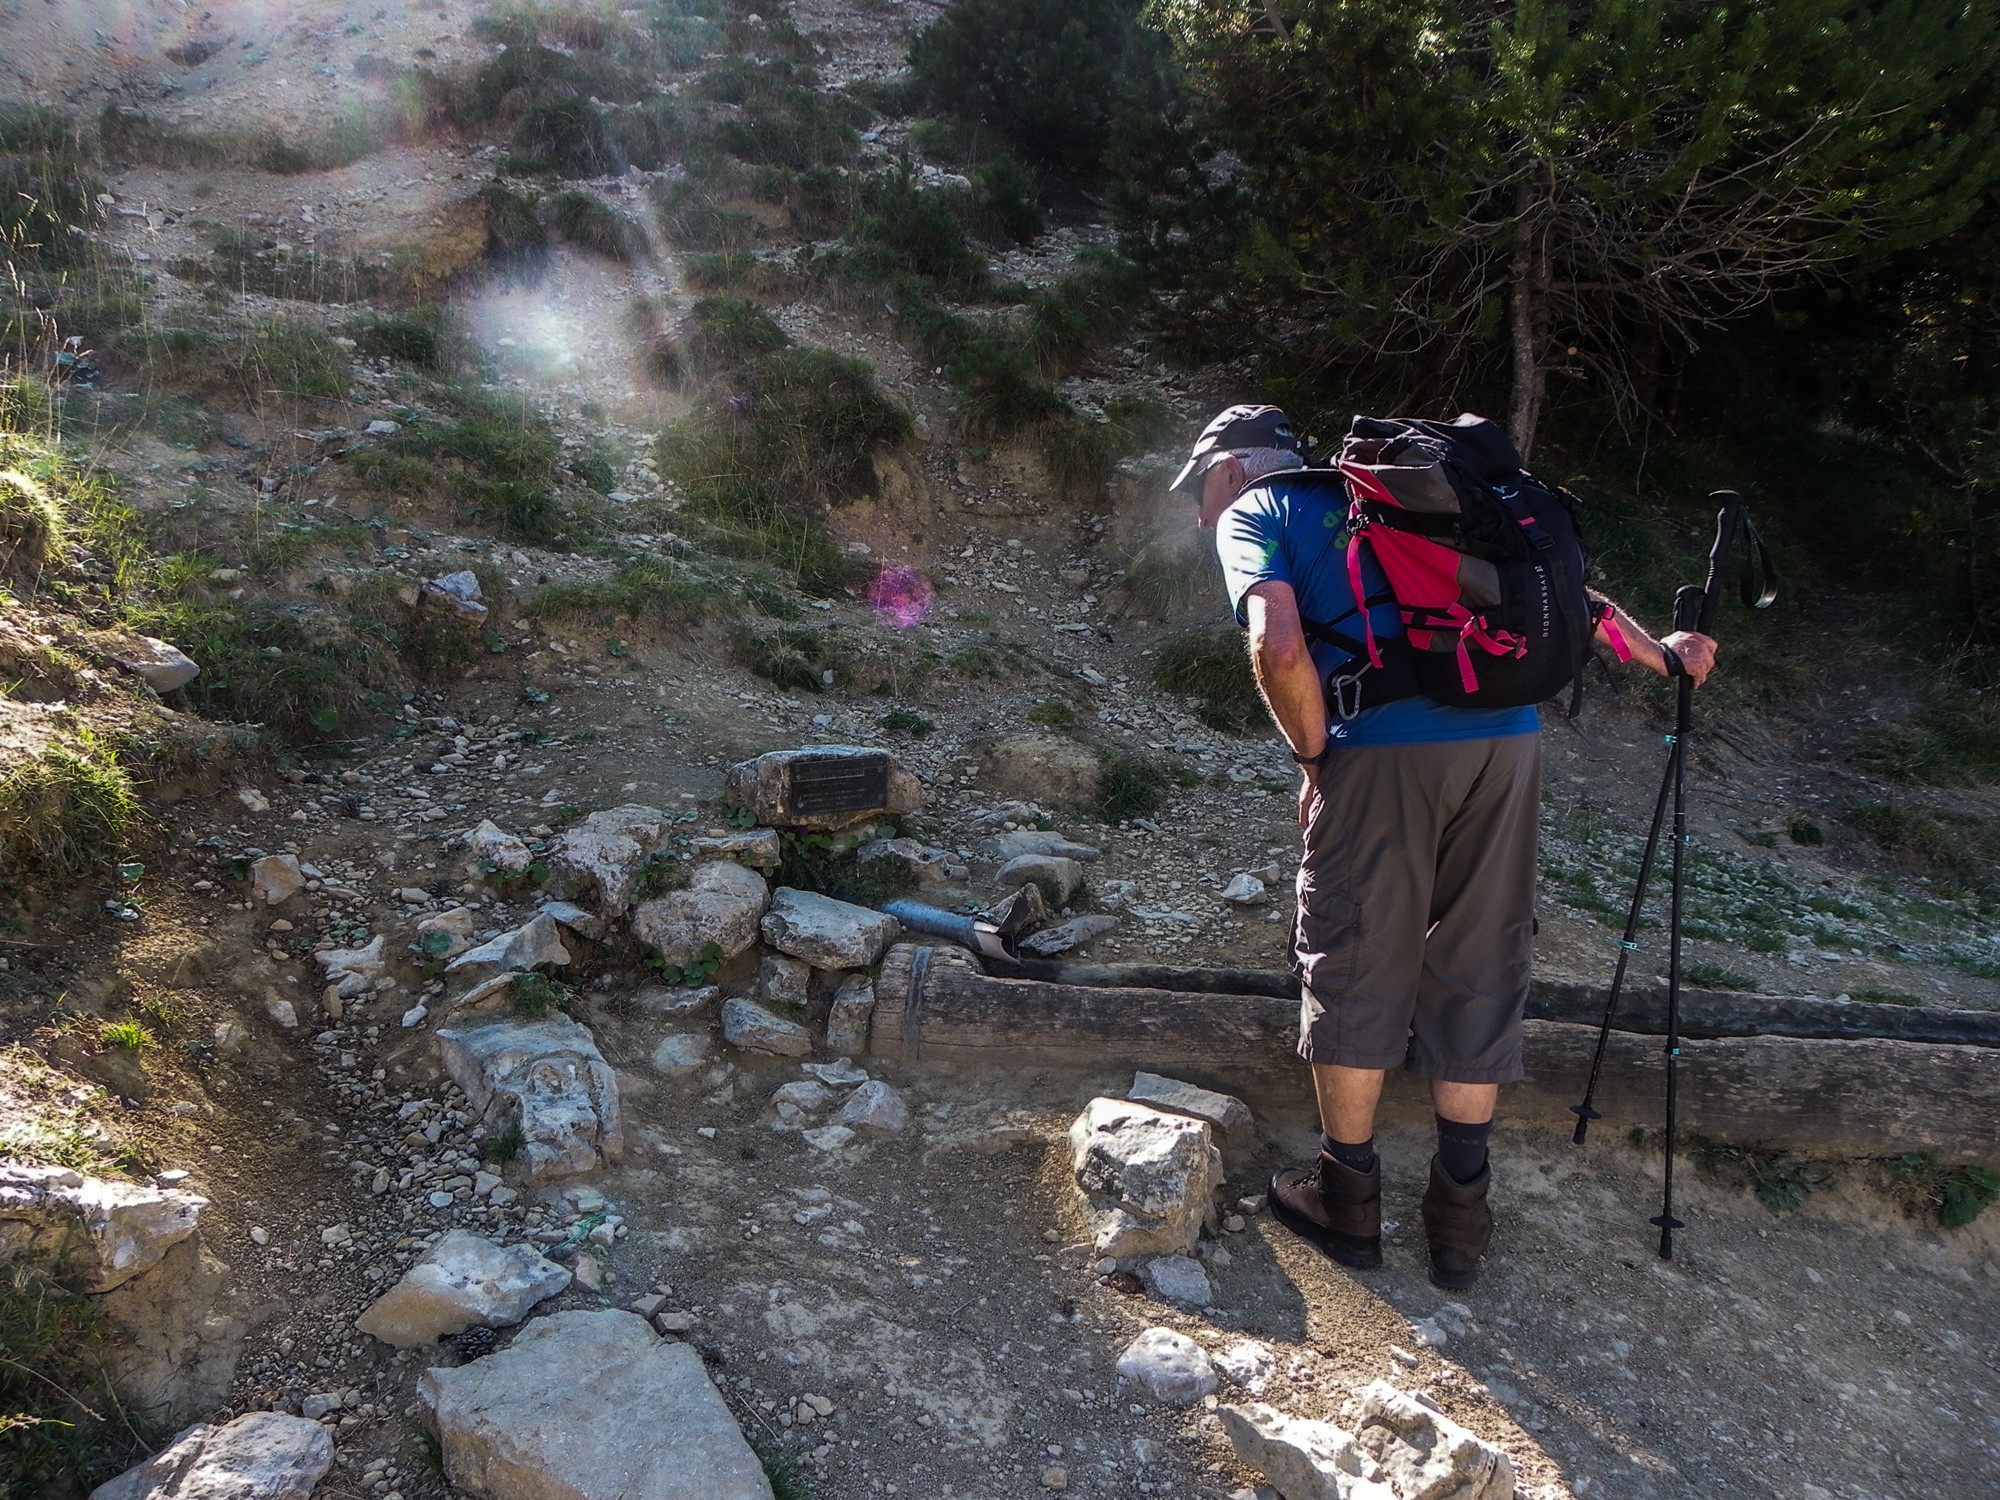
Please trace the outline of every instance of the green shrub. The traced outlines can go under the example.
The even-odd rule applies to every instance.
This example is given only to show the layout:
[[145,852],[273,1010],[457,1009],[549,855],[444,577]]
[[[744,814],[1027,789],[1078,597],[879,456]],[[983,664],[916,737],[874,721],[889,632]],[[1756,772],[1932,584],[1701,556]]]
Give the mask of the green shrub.
[[732,653],[739,666],[784,689],[817,693],[842,681],[852,671],[853,651],[846,641],[830,632],[808,627],[793,626],[772,630],[740,629],[732,640]]
[[1070,405],[1040,373],[1033,358],[1021,346],[979,334],[959,346],[944,364],[947,377],[958,389],[956,409],[966,436],[975,438],[1000,438],[1071,413]]
[[913,276],[962,296],[971,296],[984,289],[988,274],[985,256],[971,243],[964,220],[971,207],[963,190],[924,188],[907,160],[894,170],[869,179],[865,192],[866,209],[848,232],[843,270],[864,280],[887,281],[899,274]]
[[1154,661],[1153,680],[1158,688],[1198,699],[1197,716],[1209,727],[1240,734],[1263,728],[1269,722],[1239,630],[1191,630],[1167,642]]
[[1687,1142],[1690,1155],[1704,1175],[1739,1181],[1752,1188],[1757,1199],[1775,1213],[1795,1212],[1813,1192],[1831,1183],[1835,1174],[1833,1166],[1793,1151],[1756,1145],[1737,1145],[1694,1133]]
[[1151,814],[1160,806],[1170,779],[1165,766],[1151,758],[1104,750],[1099,752],[1100,772],[1098,811],[1108,821],[1121,821]]
[[1075,728],[1080,721],[1080,716],[1072,705],[1056,700],[1047,700],[1032,705],[1025,714],[1029,723],[1065,731]]
[[549,228],[560,238],[579,247],[618,261],[630,261],[642,257],[645,248],[643,239],[632,223],[594,194],[572,189],[553,194],[543,205]]
[[130,1019],[122,1021],[104,1021],[98,1028],[97,1039],[100,1046],[137,1052],[155,1044],[155,1039],[150,1031],[141,1023]]
[[548,241],[539,213],[539,201],[495,184],[488,184],[475,194],[488,235],[487,260],[504,271],[533,277],[546,265]]
[[439,370],[447,363],[448,336],[445,331],[446,313],[443,308],[432,306],[412,309],[395,316],[372,316],[354,321],[343,328],[343,334],[355,340],[360,351],[373,357],[395,359],[423,370]]
[[567,537],[575,520],[562,507],[556,487],[562,448],[538,411],[525,397],[464,386],[451,389],[446,398],[459,409],[448,421],[410,421],[399,433],[350,454],[346,460],[351,470],[391,492],[418,492],[451,499],[462,519],[490,527],[501,539],[538,544],[552,543]]
[[656,215],[662,231],[675,247],[686,250],[739,253],[751,250],[763,240],[763,227],[752,214],[727,206],[727,195],[715,185],[689,177],[670,181],[661,186],[656,199]]
[[866,118],[866,111],[839,94],[818,91],[811,70],[785,60],[761,62],[739,57],[725,59],[697,81],[692,90],[699,97],[737,107],[734,113],[719,117],[712,124],[713,138],[720,147],[743,161],[798,169],[841,164],[851,158],[860,140],[855,125]]
[[1129,0],[955,0],[916,37],[909,51],[913,94],[937,112],[980,121],[1000,132],[1026,155],[1087,176],[1100,168],[1115,109],[1133,65],[1138,7]]
[[1904,804],[1880,803],[1856,806],[1844,814],[1844,821],[1868,838],[1899,867],[1917,874],[1940,875],[1983,892],[1996,887],[1996,861],[2000,861],[2000,832],[1992,824],[1970,816],[1937,814]]
[[1977,1166],[1947,1166],[1926,1153],[1914,1152],[1892,1157],[1881,1164],[1890,1189],[1911,1213],[1931,1215],[1942,1228],[1960,1228],[1970,1224],[2000,1196],[2000,1174]]
[[890,710],[877,720],[878,727],[887,733],[902,733],[918,739],[926,738],[936,727],[935,723],[925,715],[909,710],[899,708]]
[[1110,251],[1091,246],[1080,254],[1077,268],[1046,290],[1035,293],[1029,300],[1030,321],[1029,348],[1040,364],[1054,371],[1071,369],[1113,335],[1124,329],[1143,301],[1143,284],[1137,267]]
[[1013,157],[1002,155],[977,167],[971,174],[973,195],[968,217],[973,232],[992,242],[1025,244],[1041,236],[1047,229],[1047,216],[1040,203],[1038,184],[1033,173]]
[[759,306],[740,299],[707,298],[697,301],[689,311],[688,326],[683,339],[683,350],[702,373],[714,374],[734,369],[790,346],[791,340]]
[[727,292],[772,296],[785,294],[793,280],[785,270],[747,250],[717,252],[693,252],[683,256],[683,278],[690,289],[703,292]]
[[2000,772],[2000,695],[1946,683],[1931,690],[1929,702],[1911,722],[1878,726],[1862,737],[1855,754],[1856,762],[1867,770],[1890,779],[1945,786],[1992,784]]
[[672,559],[642,557],[624,565],[608,580],[549,585],[528,599],[524,612],[531,619],[551,619],[592,615],[608,623],[612,616],[636,621],[649,619],[680,627],[726,612],[733,596],[727,584],[688,564]]

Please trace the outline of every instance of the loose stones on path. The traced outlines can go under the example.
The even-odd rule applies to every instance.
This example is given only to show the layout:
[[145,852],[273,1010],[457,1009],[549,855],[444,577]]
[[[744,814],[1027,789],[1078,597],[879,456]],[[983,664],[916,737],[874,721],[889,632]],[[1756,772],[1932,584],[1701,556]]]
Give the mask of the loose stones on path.
[[1224,1133],[1234,1142],[1246,1140],[1253,1124],[1252,1113],[1242,1101],[1232,1096],[1152,1073],[1142,1071],[1136,1073],[1127,1098],[1169,1112],[1204,1120]]
[[305,889],[306,879],[297,856],[291,854],[265,855],[250,867],[251,889],[255,898],[269,906],[279,905]]
[[332,1440],[320,1423],[271,1411],[250,1412],[220,1427],[204,1423],[185,1429],[167,1449],[91,1492],[91,1500],[306,1500],[335,1459]]
[[603,1160],[614,1162],[622,1155],[623,1143],[617,1082],[588,1029],[565,1015],[534,1021],[442,1028],[435,1034],[443,1065],[490,1129],[518,1125],[525,1142],[508,1175],[518,1173],[528,1185],[591,1171]]
[[1070,1129],[1073,1169],[1099,1254],[1121,1261],[1143,1255],[1185,1255],[1192,1251],[1203,1226],[1213,1215],[1214,1196],[1223,1179],[1223,1165],[1207,1122],[1167,1113],[1137,1103],[1100,1097],[1092,1100]]
[[420,1347],[475,1325],[498,1329],[519,1322],[534,1306],[566,1289],[572,1273],[525,1244],[502,1247],[471,1233],[454,1229],[422,1256],[396,1285],[361,1314],[356,1328],[396,1348]]
[[557,922],[547,914],[539,914],[523,926],[462,953],[447,965],[447,972],[478,974],[508,971],[524,972],[547,966],[566,966],[572,959],[561,939],[561,930]]
[[1000,888],[1008,889],[1027,883],[1033,883],[1040,889],[1050,907],[1058,909],[1068,905],[1072,897],[1082,884],[1084,876],[1082,865],[1076,860],[1061,856],[1040,854],[1025,854],[1012,859],[997,872],[995,879]]
[[895,1089],[885,1082],[871,1081],[858,1086],[844,1103],[836,1118],[836,1123],[864,1134],[885,1135],[899,1133],[908,1123],[908,1106]]
[[760,1464],[689,1344],[664,1341],[633,1312],[566,1312],[532,1322],[506,1350],[460,1367],[427,1371],[418,1381],[417,1398],[430,1410],[442,1448],[446,1480],[463,1491],[502,1500],[773,1500]]
[[1155,1258],[1146,1265],[1144,1275],[1146,1282],[1161,1299],[1197,1308],[1209,1306],[1213,1300],[1213,1287],[1206,1272],[1199,1262],[1187,1256],[1174,1255]]

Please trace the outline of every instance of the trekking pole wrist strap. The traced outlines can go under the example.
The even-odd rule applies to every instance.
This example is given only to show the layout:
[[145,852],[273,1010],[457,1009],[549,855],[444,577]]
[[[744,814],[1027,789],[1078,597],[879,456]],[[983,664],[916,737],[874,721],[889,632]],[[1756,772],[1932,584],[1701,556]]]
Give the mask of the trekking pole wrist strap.
[[1659,642],[1659,647],[1666,670],[1666,675],[1670,678],[1682,677],[1690,675],[1683,661],[1677,652],[1663,642]]

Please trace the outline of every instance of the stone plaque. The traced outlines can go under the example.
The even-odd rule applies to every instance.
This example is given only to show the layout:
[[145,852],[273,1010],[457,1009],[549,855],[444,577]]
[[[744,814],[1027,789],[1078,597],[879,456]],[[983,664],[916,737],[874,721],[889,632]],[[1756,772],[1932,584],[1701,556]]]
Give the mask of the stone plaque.
[[817,756],[802,756],[791,761],[786,802],[788,814],[797,819],[844,813],[873,811],[887,806],[889,757],[887,752]]

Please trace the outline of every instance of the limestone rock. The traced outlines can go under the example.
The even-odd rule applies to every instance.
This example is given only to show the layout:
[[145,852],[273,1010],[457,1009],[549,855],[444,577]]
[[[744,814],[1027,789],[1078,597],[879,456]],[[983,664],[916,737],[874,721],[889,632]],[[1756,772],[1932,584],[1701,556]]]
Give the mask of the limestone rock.
[[690,850],[696,860],[722,859],[761,869],[774,868],[781,860],[781,837],[775,828],[757,828],[696,838],[691,841]]
[[107,653],[120,667],[137,675],[158,693],[165,694],[184,687],[199,674],[199,666],[175,646],[153,637],[134,636],[121,639]]
[[1207,1274],[1199,1262],[1186,1255],[1160,1256],[1147,1263],[1144,1274],[1145,1280],[1157,1296],[1164,1300],[1194,1307],[1208,1307],[1213,1301],[1213,1289]]
[[757,989],[758,997],[767,1005],[785,1007],[804,1008],[809,1002],[812,967],[802,960],[775,953],[764,953],[759,957]]
[[1019,829],[998,834],[983,840],[975,848],[980,858],[1004,863],[1025,855],[1038,855],[1068,858],[1084,864],[1096,862],[1102,858],[1102,851],[1096,847],[1070,840],[1056,833],[1029,829]]
[[847,1099],[836,1117],[835,1123],[849,1127],[862,1134],[883,1135],[899,1133],[908,1124],[908,1108],[899,1093],[887,1083],[877,1080],[861,1084]]
[[54,1261],[66,1253],[75,1253],[88,1290],[101,1293],[120,1286],[158,1264],[172,1247],[195,1233],[208,1199],[187,1191],[84,1176],[66,1168],[0,1165],[0,1256],[29,1255]]
[[694,1033],[676,1033],[666,1037],[654,1048],[649,1060],[654,1069],[669,1078],[680,1078],[699,1070],[709,1057],[711,1050],[711,1040],[707,1035]]
[[593,941],[602,939],[610,928],[610,921],[572,902],[562,901],[544,901],[539,911],[565,928]]
[[498,1129],[517,1123],[525,1140],[514,1167],[529,1185],[592,1171],[601,1157],[614,1163],[622,1155],[623,1143],[619,1097],[615,1076],[586,1028],[567,1016],[558,1015],[531,1022],[503,1022],[440,1028],[435,1034],[443,1065],[487,1126]]
[[572,958],[563,942],[558,924],[546,914],[539,914],[519,928],[498,936],[461,954],[447,965],[447,973],[475,970],[491,972],[527,972],[545,966],[566,966]]
[[1262,880],[1246,873],[1237,873],[1220,894],[1220,899],[1226,903],[1241,906],[1252,906],[1264,903],[1267,898],[1266,886]]
[[775,892],[761,923],[762,938],[773,947],[819,968],[846,969],[866,967],[878,961],[900,932],[900,924],[893,917],[813,892],[782,888]]
[[887,839],[877,839],[861,845],[856,852],[857,863],[864,867],[874,866],[892,870],[910,882],[932,883],[944,880],[946,867],[952,856],[945,850],[927,846],[913,838],[898,837]]
[[482,875],[490,874],[515,875],[527,872],[533,863],[533,854],[526,841],[504,831],[489,819],[480,822],[466,837],[466,848],[471,855],[475,872]]
[[1159,1401],[1178,1406],[1188,1406],[1217,1391],[1219,1383],[1204,1350],[1189,1337],[1169,1329],[1158,1327],[1145,1330],[1128,1344],[1118,1357],[1115,1369],[1120,1380],[1136,1384]]
[[1093,1228],[1093,1243],[1099,1254],[1121,1261],[1141,1255],[1190,1254],[1204,1224],[1212,1217],[1215,1192],[1223,1180],[1223,1166],[1207,1122],[1166,1113],[1141,1104],[1101,1097],[1093,1099],[1070,1128],[1074,1176],[1085,1197],[1085,1213]]
[[1101,792],[1101,772],[1097,755],[1092,749],[1064,736],[1045,733],[1025,733],[1005,737],[987,748],[982,760],[981,784],[1000,794],[1072,807],[1094,804]]
[[496,1500],[772,1500],[771,1485],[691,1345],[662,1339],[633,1312],[564,1312],[531,1322],[506,1349],[463,1366],[428,1370],[418,1381],[417,1398],[429,1411],[441,1443],[447,1482],[463,1492]]
[[749,811],[759,824],[837,830],[888,813],[911,813],[923,807],[923,788],[893,755],[878,748],[819,745],[772,752],[731,766],[725,774],[724,800]]
[[769,887],[761,875],[733,862],[716,860],[695,865],[686,888],[643,903],[632,913],[632,933],[640,943],[654,950],[665,964],[680,966],[699,962],[705,949],[712,945],[726,958],[733,958],[756,943],[759,922],[770,902]]
[[724,1001],[720,1017],[725,1041],[741,1050],[777,1056],[802,1057],[810,1055],[812,1048],[810,1035],[802,1025],[777,1015],[750,1001],[734,998]]
[[91,1492],[90,1500],[306,1500],[335,1459],[332,1439],[319,1423],[273,1411],[249,1412],[220,1427],[204,1423],[185,1429],[167,1449]]
[[606,918],[617,918],[630,906],[642,867],[668,842],[675,821],[658,809],[632,803],[591,814],[559,838],[547,857],[552,886],[570,885],[575,899]]
[[1051,927],[1044,928],[1021,939],[1019,945],[1020,951],[1034,957],[1050,958],[1088,944],[1107,934],[1119,925],[1119,918],[1105,914],[1091,914],[1076,917]]
[[[1386,1483],[1379,1467],[1358,1447],[1353,1436],[1334,1424],[1294,1417],[1259,1402],[1219,1407],[1218,1416],[1239,1460],[1266,1476],[1286,1500],[1402,1500]],[[1428,1500],[1443,1500],[1428,1493],[1422,1492]]]
[[876,999],[873,980],[864,973],[844,979],[831,1002],[826,1025],[827,1046],[830,1051],[849,1057],[863,1053],[868,1049],[870,1023]]
[[269,906],[279,905],[304,889],[306,882],[298,857],[289,853],[264,856],[250,867],[250,879],[253,897]]
[[1061,856],[1028,853],[1012,859],[997,872],[996,883],[1004,889],[1031,882],[1040,889],[1051,909],[1065,907],[1084,881],[1084,871],[1078,861]]
[[1516,1482],[1511,1462],[1504,1451],[1380,1379],[1360,1389],[1353,1411],[1353,1440],[1360,1451],[1374,1459],[1395,1496],[1421,1496],[1428,1500],[1511,1500]]
[[715,985],[689,986],[672,986],[655,984],[643,986],[632,994],[626,1003],[637,1013],[652,1018],[678,1018],[702,1014],[713,1008],[721,997],[721,988]]
[[1031,883],[1023,883],[1013,893],[995,904],[986,915],[1003,936],[1013,938],[1032,932],[1046,923],[1049,915],[1047,904],[1039,887]]
[[571,1283],[571,1273],[526,1244],[503,1247],[463,1230],[452,1230],[426,1252],[400,1280],[359,1316],[356,1329],[396,1348],[423,1347],[474,1326],[497,1328],[520,1322],[535,1305],[563,1291]]
[[471,908],[459,907],[419,920],[416,930],[419,952],[432,959],[450,959],[458,957],[471,949],[476,917]]
[[1232,1096],[1152,1073],[1137,1072],[1127,1096],[1131,1100],[1170,1112],[1204,1120],[1233,1138],[1248,1132],[1253,1124],[1252,1113],[1242,1101]]
[[1221,1376],[1253,1395],[1259,1394],[1276,1370],[1275,1354],[1268,1345],[1254,1340],[1241,1340],[1219,1355],[1212,1357],[1212,1364]]
[[314,958],[321,966],[327,980],[334,983],[341,998],[351,998],[372,988],[374,981],[384,976],[386,965],[383,958],[384,936],[378,933],[366,946],[356,949],[333,949],[315,953]]

